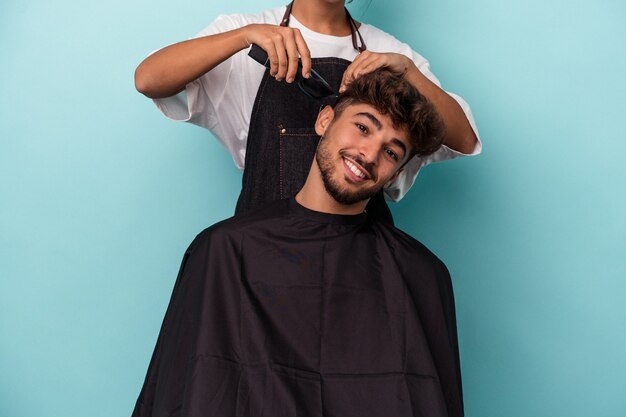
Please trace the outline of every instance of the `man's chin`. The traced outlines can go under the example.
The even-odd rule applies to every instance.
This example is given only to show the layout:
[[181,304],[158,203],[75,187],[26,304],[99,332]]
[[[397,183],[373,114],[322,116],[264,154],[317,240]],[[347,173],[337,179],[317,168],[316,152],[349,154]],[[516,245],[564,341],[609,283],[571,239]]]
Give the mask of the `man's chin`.
[[340,187],[335,184],[331,184],[327,182],[324,182],[325,189],[332,198],[339,203],[345,205],[353,205],[367,200],[374,196],[379,190],[370,188],[358,190],[350,190],[345,187]]

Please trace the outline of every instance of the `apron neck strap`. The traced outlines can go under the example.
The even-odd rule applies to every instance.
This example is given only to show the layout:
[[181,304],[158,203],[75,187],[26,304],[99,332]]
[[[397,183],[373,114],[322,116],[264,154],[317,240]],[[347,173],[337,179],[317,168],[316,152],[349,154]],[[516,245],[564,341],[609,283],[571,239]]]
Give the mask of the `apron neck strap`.
[[[362,36],[359,31],[357,24],[351,16],[346,7],[345,9],[347,19],[350,27],[353,47],[361,53],[366,50],[366,46]],[[289,22],[293,4],[293,1],[287,5],[285,13],[281,21],[280,26],[288,27]],[[357,43],[357,35],[359,40]]]

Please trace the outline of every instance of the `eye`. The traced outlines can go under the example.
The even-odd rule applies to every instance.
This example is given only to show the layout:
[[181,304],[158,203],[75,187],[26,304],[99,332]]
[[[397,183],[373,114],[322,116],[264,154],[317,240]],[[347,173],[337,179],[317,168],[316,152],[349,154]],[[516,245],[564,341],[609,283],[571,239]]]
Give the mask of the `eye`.
[[386,154],[395,161],[398,161],[399,159],[398,155],[391,149],[390,148],[386,148],[385,151]]
[[368,133],[368,129],[367,126],[364,125],[359,123],[355,123],[356,127],[363,133]]

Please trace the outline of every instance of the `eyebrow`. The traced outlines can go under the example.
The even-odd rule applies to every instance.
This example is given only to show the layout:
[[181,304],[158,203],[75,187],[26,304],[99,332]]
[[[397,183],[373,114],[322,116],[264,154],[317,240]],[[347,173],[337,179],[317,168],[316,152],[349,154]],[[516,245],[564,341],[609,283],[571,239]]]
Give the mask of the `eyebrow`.
[[360,112],[355,115],[357,116],[364,116],[368,118],[379,130],[382,128],[382,123],[372,114],[368,112]]
[[[382,129],[382,123],[372,114],[368,112],[360,112],[355,115],[358,116],[363,116],[367,118],[375,125],[378,130]],[[400,147],[403,151],[406,156],[407,150],[405,144],[397,138],[392,138],[391,142]]]

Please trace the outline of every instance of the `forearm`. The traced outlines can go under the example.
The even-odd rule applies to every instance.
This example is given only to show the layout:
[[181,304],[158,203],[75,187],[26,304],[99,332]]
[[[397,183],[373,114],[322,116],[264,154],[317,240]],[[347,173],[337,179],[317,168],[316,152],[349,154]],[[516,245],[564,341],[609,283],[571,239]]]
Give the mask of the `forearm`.
[[159,50],[148,57],[138,66],[135,72],[135,86],[138,91],[150,98],[162,98],[172,96],[183,90],[188,83],[200,77],[224,61],[237,52],[249,46],[244,27],[230,31],[177,43]]
[[423,75],[415,65],[410,65],[406,72],[406,78],[410,82],[425,96],[431,101],[436,108],[445,126],[446,133],[444,143],[448,147],[462,153],[469,154],[473,152],[477,142],[477,138],[464,112],[458,102],[439,87]]

